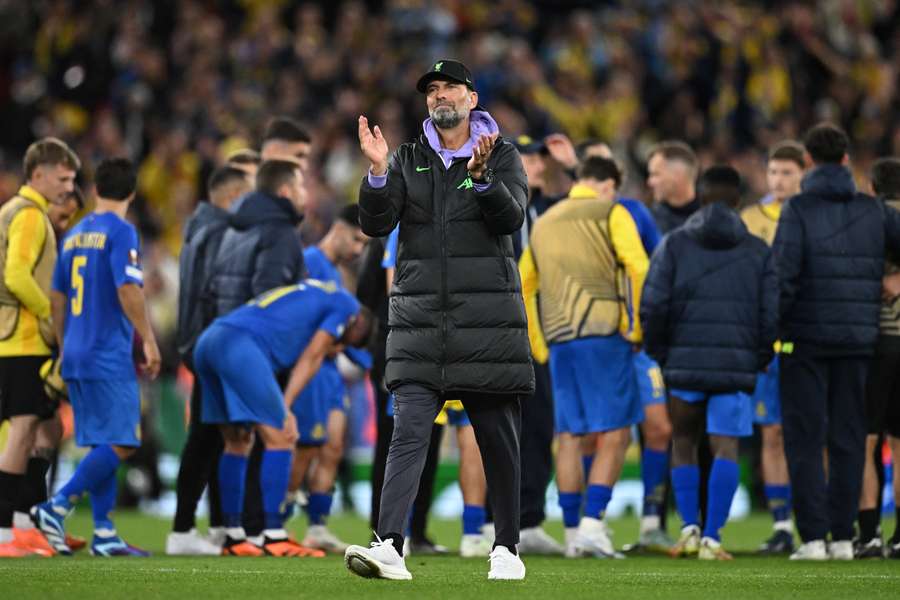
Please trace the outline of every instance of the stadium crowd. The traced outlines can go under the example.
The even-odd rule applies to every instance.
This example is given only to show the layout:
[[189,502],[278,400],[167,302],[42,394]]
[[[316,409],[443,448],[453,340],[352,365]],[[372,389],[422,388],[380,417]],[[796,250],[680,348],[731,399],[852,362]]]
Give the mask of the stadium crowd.
[[[898,162],[878,158],[900,155],[900,109],[895,93],[900,65],[900,6],[890,2],[788,3],[777,16],[762,5],[657,4],[559,9],[528,1],[419,3],[397,0],[378,8],[362,3],[233,2],[130,3],[126,11],[97,0],[88,12],[65,1],[35,3],[5,22],[10,40],[0,178],[10,247],[36,226],[29,204],[69,207],[44,219],[63,243],[50,294],[49,232],[28,253],[7,251],[5,294],[37,324],[52,313],[62,342],[61,323],[81,315],[79,250],[117,251],[89,233],[98,215],[128,213],[137,230],[103,216],[103,236],[123,241],[125,280],[114,274],[124,335],[139,330],[148,374],[189,366],[213,401],[194,390],[189,448],[179,481],[179,512],[167,545],[169,553],[306,556],[348,549],[326,525],[347,420],[332,418],[351,383],[371,370],[380,422],[393,402],[383,386],[386,295],[413,246],[401,236],[369,241],[362,231],[386,233],[371,204],[384,183],[365,147],[361,113],[395,146],[421,132],[422,96],[411,93],[421,74],[467,86],[524,164],[530,203],[509,243],[519,264],[539,392],[549,401],[559,437],[556,471],[566,530],[562,545],[541,530],[542,514],[522,525],[522,552],[619,557],[602,517],[634,426],[640,423],[645,500],[639,549],[730,560],[719,537],[737,481],[736,448],[756,412],[764,432],[764,479],[775,530],[761,550],[806,559],[900,556],[900,537],[881,548],[874,450],[896,415],[882,407],[894,393],[883,366],[869,396],[869,438],[861,448],[868,357],[874,352],[878,321],[846,324],[844,308],[822,308],[830,301],[861,304],[869,316],[881,295],[892,312],[897,282],[885,269],[885,249],[900,249],[895,214],[856,189],[893,201],[900,196]],[[60,495],[39,490],[48,458],[23,446],[10,458],[13,441],[52,451],[53,431],[16,429],[0,465],[6,495],[0,516],[0,547],[8,556],[66,554],[81,542],[66,536],[62,520],[81,493],[104,499],[95,506],[95,554],[143,554],[114,535],[108,480],[136,440],[80,437],[78,402],[111,393],[80,384],[94,377],[61,361],[81,443],[95,447]],[[601,202],[610,240],[592,265],[619,264],[592,307],[561,293],[567,282],[592,279],[561,240],[576,240],[558,209],[584,199]],[[467,452],[463,552],[497,558],[481,463],[466,413],[450,405],[441,416],[457,426]],[[860,411],[792,403],[781,434],[778,370],[791,369],[792,397],[850,396]],[[579,395],[559,382],[571,380],[633,401],[613,415],[579,414]],[[626,384],[602,370],[586,384],[559,365],[581,365],[585,358],[645,373]],[[307,508],[311,532],[298,544],[281,527],[295,498]],[[296,415],[285,420],[283,407],[235,415],[235,397],[283,398]],[[192,515],[207,483],[211,492],[216,531],[199,536]],[[440,551],[413,523],[395,544],[395,553]],[[712,347],[730,348],[719,363],[697,364],[684,337],[699,336]],[[44,296],[7,280],[13,260],[29,260]],[[857,213],[803,213],[823,196],[850,197]],[[803,236],[809,226],[859,261],[842,264]],[[816,286],[821,278],[866,280],[835,300]],[[684,527],[677,542],[665,532],[670,484]],[[272,380],[247,386],[234,373],[272,363]],[[722,295],[698,299],[684,290],[707,277]],[[32,346],[2,356],[51,356],[52,336]],[[483,194],[493,183],[470,170],[463,194]],[[39,384],[59,393],[59,361],[49,362]],[[831,503],[825,507],[821,449],[827,437]],[[793,349],[810,343],[835,350],[808,360]],[[826,422],[812,433],[797,423],[812,410]],[[802,545],[795,551],[790,519],[793,493]],[[576,341],[618,337],[609,347],[579,349]],[[456,57],[470,68],[476,83],[449,70]],[[551,439],[539,436],[538,461],[551,460]],[[828,428],[827,415],[853,425],[845,435]],[[3,389],[26,389],[7,365]],[[227,423],[257,422],[258,440]],[[12,338],[39,335],[14,319]],[[6,403],[4,419],[29,414],[28,409]],[[722,259],[741,266],[715,281]],[[272,333],[265,342],[240,340],[260,330]],[[369,168],[364,193],[357,210],[359,179]],[[380,290],[367,297],[371,266]],[[835,320],[833,337],[813,330]],[[724,376],[712,382],[699,372],[711,368]],[[697,269],[677,272],[675,265],[691,260]],[[849,546],[858,509],[858,544]],[[713,313],[722,327],[702,330]],[[756,330],[749,336],[729,333],[742,326]],[[371,355],[357,350],[371,336]],[[879,361],[895,351],[879,345]]]

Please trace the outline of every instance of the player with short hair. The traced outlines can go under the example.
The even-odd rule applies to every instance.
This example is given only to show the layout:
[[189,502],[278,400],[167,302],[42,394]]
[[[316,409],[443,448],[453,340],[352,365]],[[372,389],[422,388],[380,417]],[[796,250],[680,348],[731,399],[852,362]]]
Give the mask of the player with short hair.
[[[731,167],[721,166],[708,169],[699,180],[701,208],[679,229],[667,235],[654,254],[644,288],[640,313],[646,350],[662,367],[670,395],[670,415],[673,424],[672,479],[676,503],[684,524],[680,538],[672,550],[673,556],[697,554],[704,560],[731,560],[721,544],[720,531],[726,521],[739,480],[738,437],[752,434],[749,392],[755,387],[756,375],[772,358],[776,321],[777,286],[771,252],[765,243],[750,234],[735,211],[740,201],[740,175]],[[709,476],[706,518],[701,540],[699,513],[700,476],[697,451],[705,428],[715,458]]]
[[[781,423],[780,397],[778,387],[779,365],[777,355],[764,372],[759,373],[753,395],[754,423],[759,425],[762,439],[761,466],[765,497],[774,521],[772,536],[760,546],[759,552],[763,554],[788,554],[794,550],[791,516],[791,491]],[[766,175],[769,193],[758,202],[742,210],[740,215],[748,230],[771,246],[773,242],[782,208],[788,198],[800,193],[800,184],[806,167],[803,146],[794,140],[786,140],[776,144],[769,152]]]
[[[219,465],[220,494],[226,537],[222,555],[259,556],[264,554],[279,556],[310,556],[309,551],[290,540],[283,528],[282,504],[288,488],[294,444],[297,438],[297,424],[290,407],[312,378],[335,343],[364,344],[371,321],[351,295],[334,284],[308,279],[298,284],[273,289],[215,321],[199,338],[194,354],[194,363],[203,394],[202,422],[219,425],[224,439],[224,450]],[[260,547],[250,543],[242,526],[242,515],[248,455],[252,447],[254,429],[265,443],[260,472],[260,485],[264,515],[263,541]],[[278,385],[276,373],[289,370],[290,376],[284,392]]]
[[[28,530],[27,512],[32,504],[46,498],[45,480],[50,464],[48,457],[33,454],[38,431],[47,429],[47,420],[55,415],[56,403],[45,394],[40,372],[41,366],[50,357],[55,341],[50,319],[51,313],[49,296],[53,271],[57,256],[57,240],[48,214],[52,206],[65,203],[74,189],[75,176],[81,165],[77,156],[62,140],[44,137],[28,147],[23,162],[25,183],[0,209],[0,423],[9,420],[8,440],[0,458],[0,557],[19,557],[36,553],[47,556],[54,553],[39,534]],[[58,442],[58,438],[49,442],[51,446]],[[15,523],[18,535],[12,535]]]
[[[603,517],[629,445],[631,427],[643,419],[632,361],[632,344],[642,339],[637,313],[648,260],[631,213],[614,200],[622,175],[615,161],[597,156],[586,159],[579,168],[578,179],[568,198],[555,204],[536,221],[520,264],[533,353],[537,361],[549,360],[556,410],[556,427],[558,435],[557,480],[566,531],[566,556],[574,557],[587,553],[602,557],[617,556]],[[584,515],[580,518],[583,495],[581,438],[597,432],[604,452],[597,451],[588,477]]]
[[305,172],[309,165],[312,138],[308,129],[290,117],[279,116],[274,118],[268,123],[263,138],[260,154],[263,161],[274,160],[284,160],[296,162]]
[[[340,348],[335,348],[335,352],[325,358],[320,369],[295,401],[292,408],[298,427],[298,436],[288,496],[295,496],[308,474],[308,498],[306,509],[310,525],[301,545],[329,552],[343,553],[348,546],[327,529],[326,520],[330,514],[333,498],[333,490],[338,468],[344,452],[343,444],[347,425],[346,387],[337,361]],[[339,266],[352,264],[362,253],[369,238],[361,230],[358,219],[358,205],[345,206],[319,245],[308,247],[304,252],[304,260],[309,278],[331,283],[344,288]],[[367,353],[351,348],[346,350],[346,355],[361,362],[364,368],[371,368],[371,359]],[[309,469],[315,459],[315,467]]]
[[140,445],[140,395],[132,354],[132,341],[135,328],[142,341],[145,373],[153,379],[160,369],[160,355],[145,307],[137,231],[124,219],[135,195],[136,175],[133,164],[128,159],[118,158],[102,161],[95,174],[97,194],[96,209],[82,220],[66,237],[54,274],[51,296],[54,322],[62,360],[62,375],[66,382],[75,418],[76,443],[92,448],[78,466],[72,478],[48,501],[34,506],[31,511],[32,520],[57,553],[65,555],[72,553],[65,539],[64,520],[85,492],[90,492],[95,528],[90,551],[96,556],[148,556],[145,552],[125,543],[117,533],[110,515],[116,500],[116,471],[121,462],[133,454]]

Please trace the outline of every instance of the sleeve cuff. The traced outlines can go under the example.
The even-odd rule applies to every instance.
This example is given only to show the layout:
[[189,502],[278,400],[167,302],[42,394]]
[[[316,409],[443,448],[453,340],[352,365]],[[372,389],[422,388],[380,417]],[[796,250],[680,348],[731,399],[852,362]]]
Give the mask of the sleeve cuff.
[[386,174],[379,176],[373,174],[369,170],[367,177],[367,181],[370,187],[374,189],[378,189],[383,188],[386,184],[388,175]]
[[481,193],[487,191],[491,187],[491,183],[474,183],[473,181],[473,186],[476,193]]

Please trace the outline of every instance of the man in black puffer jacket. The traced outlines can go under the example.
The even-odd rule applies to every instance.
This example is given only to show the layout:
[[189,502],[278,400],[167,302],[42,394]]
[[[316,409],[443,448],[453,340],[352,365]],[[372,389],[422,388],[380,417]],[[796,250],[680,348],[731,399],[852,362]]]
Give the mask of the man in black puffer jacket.
[[[752,394],[758,373],[772,358],[777,319],[777,282],[771,252],[764,242],[750,234],[735,210],[740,201],[740,177],[732,167],[711,167],[700,179],[701,209],[687,220],[684,226],[668,234],[653,255],[643,294],[640,311],[646,352],[661,365],[670,397],[670,416],[673,424],[672,481],[677,507],[685,525],[673,552],[677,554],[699,554],[700,559],[725,560],[732,558],[721,546],[719,530],[725,524],[739,477],[737,459],[738,437],[752,435]],[[701,540],[699,524],[699,474],[697,450],[705,427],[715,459],[709,477],[706,520]]]
[[487,112],[478,107],[471,75],[461,62],[440,60],[418,82],[417,89],[425,95],[429,116],[417,141],[401,145],[388,163],[388,146],[377,125],[372,132],[364,116],[359,119],[360,146],[372,165],[360,191],[360,221],[365,234],[386,237],[399,222],[398,261],[390,299],[386,383],[395,396],[395,428],[388,458],[378,529],[384,541],[369,548],[351,545],[346,554],[346,565],[357,574],[395,579],[411,579],[402,556],[403,532],[425,459],[432,422],[446,399],[462,399],[474,429],[483,459],[496,526],[496,545],[492,552],[489,579],[523,579],[526,569],[515,552],[519,537],[520,467],[519,463],[520,397],[533,392],[534,379],[521,286],[511,238],[523,224],[527,197],[527,182],[518,152],[512,144],[498,137],[500,129]]
[[[885,246],[900,254],[900,214],[869,196],[857,192],[847,164],[848,139],[843,131],[831,125],[818,125],[808,132],[803,143],[815,166],[803,179],[800,194],[789,199],[782,211],[773,248],[779,277],[779,332],[781,341],[780,378],[785,446],[793,492],[797,529],[804,543],[790,558],[804,560],[853,559],[852,540],[862,484],[866,428],[864,404],[866,377],[878,336]],[[822,457],[827,446],[829,463],[827,484]],[[826,540],[830,531],[831,544],[826,553]]]

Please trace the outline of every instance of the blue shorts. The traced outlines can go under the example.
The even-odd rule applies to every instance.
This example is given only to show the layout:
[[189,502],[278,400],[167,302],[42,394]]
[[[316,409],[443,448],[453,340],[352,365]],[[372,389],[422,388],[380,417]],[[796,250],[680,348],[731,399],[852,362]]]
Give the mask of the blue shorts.
[[131,447],[139,447],[141,443],[140,422],[141,418],[139,386],[136,379],[116,380],[103,380],[71,379],[66,381],[71,405],[73,409],[76,443],[81,446],[113,445]]
[[757,383],[752,397],[754,409],[754,423],[761,425],[777,425],[781,423],[781,414],[779,384],[779,363],[776,355],[766,371],[761,373],[757,377]]
[[701,391],[670,389],[671,395],[690,403],[707,401],[707,434],[737,437],[744,437],[752,435],[753,428],[751,400],[749,395],[742,392],[722,394],[711,394]]
[[658,364],[654,361],[642,350],[637,353],[633,353],[633,360],[636,379],[642,406],[661,404],[665,404],[666,400],[666,391],[662,372]]
[[642,420],[643,413],[637,387],[631,344],[617,334],[612,336],[584,338],[550,345],[550,369],[555,405],[556,431],[579,435],[594,432],[604,432],[634,425]]
[[277,382],[271,362],[249,333],[225,324],[212,324],[199,338],[194,353],[195,372],[200,383],[202,395],[202,422],[213,424],[263,424],[279,429],[283,428],[286,412],[282,391]]
[[299,436],[296,444],[307,446],[315,446],[324,444],[327,440],[327,423],[330,412],[334,410],[340,410],[346,412],[345,400],[346,396],[346,388],[334,360],[325,360],[320,369],[295,400],[291,409],[297,421]]

